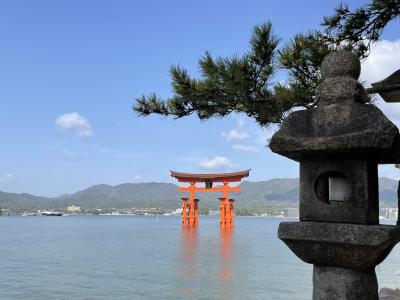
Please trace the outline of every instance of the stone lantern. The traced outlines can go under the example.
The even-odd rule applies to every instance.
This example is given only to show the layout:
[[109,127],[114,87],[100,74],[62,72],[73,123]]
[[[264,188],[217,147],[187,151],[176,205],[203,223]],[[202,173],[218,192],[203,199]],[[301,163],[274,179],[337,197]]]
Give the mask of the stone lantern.
[[378,286],[375,271],[376,264],[381,263],[400,239],[400,227],[379,224],[378,164],[400,163],[400,137],[398,128],[373,104],[368,103],[368,94],[357,80],[360,74],[360,62],[357,56],[349,52],[341,51],[331,53],[324,58],[321,68],[322,82],[317,88],[316,94],[318,101],[317,106],[311,109],[292,112],[271,139],[270,146],[272,151],[300,162],[300,222],[282,222],[279,227],[278,236],[303,261],[314,265],[313,276],[313,300],[326,299],[378,299]]

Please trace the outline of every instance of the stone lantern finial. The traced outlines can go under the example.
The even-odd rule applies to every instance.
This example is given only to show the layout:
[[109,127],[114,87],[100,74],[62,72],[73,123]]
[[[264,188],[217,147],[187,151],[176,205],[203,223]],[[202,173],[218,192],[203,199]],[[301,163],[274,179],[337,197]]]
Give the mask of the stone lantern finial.
[[358,58],[354,53],[343,51],[333,52],[327,55],[324,59],[321,66],[321,73],[323,80],[321,84],[317,87],[316,94],[320,104],[335,102],[355,102],[364,103],[368,101],[368,97],[366,92],[362,86],[357,80],[360,74],[361,66]]
[[354,53],[346,51],[338,51],[336,52],[332,52],[326,56],[325,56],[321,65],[321,74],[323,78],[330,78],[342,76],[348,76],[352,78],[357,80],[359,78],[361,70],[361,66],[360,62],[358,58]]

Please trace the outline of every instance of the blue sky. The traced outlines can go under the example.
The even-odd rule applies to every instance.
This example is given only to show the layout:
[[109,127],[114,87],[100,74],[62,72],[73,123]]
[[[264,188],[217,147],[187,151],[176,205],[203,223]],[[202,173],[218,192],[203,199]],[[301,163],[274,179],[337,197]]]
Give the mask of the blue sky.
[[[265,146],[271,131],[260,129],[252,120],[240,115],[204,122],[192,117],[176,120],[155,116],[139,119],[131,109],[135,97],[153,92],[165,97],[172,95],[168,70],[171,64],[179,64],[187,68],[193,76],[198,74],[197,60],[207,49],[214,55],[228,56],[245,52],[248,48],[248,41],[253,25],[271,19],[276,34],[286,41],[296,33],[318,28],[323,16],[331,14],[338,1],[71,1],[0,1],[0,125],[2,136],[0,151],[0,190],[20,193],[25,192],[50,196],[74,192],[94,184],[114,184],[145,181],[174,182],[169,176],[169,170],[200,172],[228,171],[252,168],[250,180],[257,181],[278,177],[298,177],[298,164],[270,152]],[[384,33],[384,43],[377,47],[377,60],[371,60],[363,79],[383,79],[394,67],[400,68],[398,23],[393,23]],[[386,108],[392,118],[400,120],[400,109],[393,106]],[[396,177],[390,168],[382,170],[383,175]],[[397,63],[387,62],[390,55],[396,55]],[[352,1],[351,6],[359,6],[366,1]],[[378,61],[382,76],[376,71]]]

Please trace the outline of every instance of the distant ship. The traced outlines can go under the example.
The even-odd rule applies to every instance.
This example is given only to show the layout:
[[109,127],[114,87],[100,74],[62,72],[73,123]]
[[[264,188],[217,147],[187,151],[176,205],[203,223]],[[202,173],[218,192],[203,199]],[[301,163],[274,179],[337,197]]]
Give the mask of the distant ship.
[[63,214],[58,212],[44,211],[40,213],[42,214],[40,215],[45,216],[62,216]]

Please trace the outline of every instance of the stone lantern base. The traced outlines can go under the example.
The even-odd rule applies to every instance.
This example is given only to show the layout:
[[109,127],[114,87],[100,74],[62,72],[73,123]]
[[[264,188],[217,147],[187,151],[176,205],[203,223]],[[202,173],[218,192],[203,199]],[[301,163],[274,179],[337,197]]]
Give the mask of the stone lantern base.
[[400,239],[400,227],[385,225],[363,225],[336,223],[308,222],[282,222],[279,227],[278,236],[297,256],[305,262],[314,264],[313,281],[314,285],[313,300],[341,299],[346,300],[378,300],[378,286],[375,271],[375,266],[382,262]]

